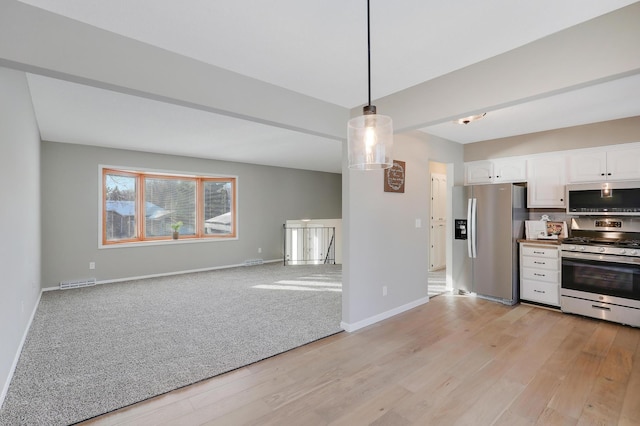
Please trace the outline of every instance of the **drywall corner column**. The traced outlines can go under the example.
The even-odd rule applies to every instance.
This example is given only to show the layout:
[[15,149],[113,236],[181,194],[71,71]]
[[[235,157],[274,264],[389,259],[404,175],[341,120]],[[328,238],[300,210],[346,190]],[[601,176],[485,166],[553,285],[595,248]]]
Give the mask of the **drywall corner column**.
[[0,403],[4,400],[18,356],[40,293],[40,264],[41,260],[40,225],[40,177],[39,164],[40,140],[25,73],[0,67],[0,145],[2,152],[0,156],[0,175],[3,183],[0,187],[0,198],[4,206],[0,211],[0,221],[3,225],[0,243],[0,269],[2,273],[0,288]]
[[454,164],[460,183],[462,179],[462,145],[417,132],[394,136],[394,159],[406,162],[405,193],[384,193],[383,188],[383,171],[349,171],[345,159],[343,163],[343,324],[343,328],[352,331],[404,311],[427,301],[429,231],[428,227],[430,187],[428,160]]

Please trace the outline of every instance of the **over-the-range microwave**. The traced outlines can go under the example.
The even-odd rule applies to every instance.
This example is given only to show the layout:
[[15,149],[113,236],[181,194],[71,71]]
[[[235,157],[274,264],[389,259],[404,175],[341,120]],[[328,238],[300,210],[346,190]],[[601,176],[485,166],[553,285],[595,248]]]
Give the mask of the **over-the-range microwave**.
[[636,181],[628,182],[610,182],[578,184],[570,184],[566,186],[567,214],[576,215],[613,215],[640,216],[640,182]]

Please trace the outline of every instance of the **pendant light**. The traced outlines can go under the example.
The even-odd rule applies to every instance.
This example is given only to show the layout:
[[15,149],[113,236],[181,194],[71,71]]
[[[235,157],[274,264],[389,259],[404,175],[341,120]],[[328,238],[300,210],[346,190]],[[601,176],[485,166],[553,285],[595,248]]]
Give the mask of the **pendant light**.
[[369,0],[367,0],[367,34],[368,56],[368,103],[363,109],[363,115],[351,119],[348,123],[348,168],[359,170],[373,170],[390,168],[393,164],[392,154],[393,146],[393,132],[392,119],[388,116],[376,114],[376,107],[371,104],[371,57]]

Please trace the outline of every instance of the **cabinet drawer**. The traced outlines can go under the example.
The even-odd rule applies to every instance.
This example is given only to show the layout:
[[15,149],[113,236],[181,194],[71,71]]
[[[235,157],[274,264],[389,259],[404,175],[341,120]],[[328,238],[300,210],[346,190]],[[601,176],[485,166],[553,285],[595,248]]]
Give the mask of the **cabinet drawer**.
[[558,271],[560,263],[558,258],[533,257],[527,256],[522,256],[522,266],[527,268],[540,269],[545,269]]
[[541,257],[550,258],[558,258],[558,251],[557,247],[546,247],[538,246],[522,245],[522,255],[525,256]]
[[521,299],[536,302],[547,304],[547,305],[560,306],[558,284],[548,283],[537,281],[532,281],[524,279],[521,284]]
[[522,275],[523,279],[538,281],[542,281],[557,284],[559,283],[559,271],[554,271],[541,269],[529,268],[524,267],[522,271]]

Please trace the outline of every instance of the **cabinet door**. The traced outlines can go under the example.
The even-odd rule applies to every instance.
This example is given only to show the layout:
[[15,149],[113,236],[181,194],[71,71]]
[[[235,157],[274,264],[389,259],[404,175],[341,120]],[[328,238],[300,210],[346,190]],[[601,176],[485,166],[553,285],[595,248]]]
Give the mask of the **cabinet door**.
[[523,256],[522,259],[522,267],[532,269],[543,269],[559,271],[559,263],[558,259],[553,259],[537,257]]
[[528,207],[532,208],[537,207],[562,208],[566,207],[565,200],[565,157],[553,155],[551,156],[539,157],[528,160],[527,169],[527,185]]
[[511,158],[507,160],[496,160],[493,162],[494,174],[495,174],[493,182],[495,183],[518,182],[522,182],[526,181],[526,161],[522,158]]
[[431,242],[430,259],[430,264],[429,271],[433,271],[441,269],[446,266],[446,253],[445,248],[446,240],[446,223],[439,221],[437,222],[432,222],[432,226],[430,238]]
[[521,251],[522,255],[537,258],[558,259],[559,252],[557,248],[553,246],[533,245],[521,245]]
[[629,149],[625,150],[608,151],[606,160],[607,166],[607,178],[611,180],[633,180],[640,179],[640,149]]
[[431,219],[437,221],[444,221],[446,218],[446,200],[447,182],[446,175],[433,173],[431,175]]
[[607,156],[605,152],[590,152],[588,153],[570,154],[568,159],[569,165],[569,182],[573,183],[584,182],[596,182],[605,180],[607,177]]
[[537,302],[559,307],[560,306],[558,285],[554,283],[524,279],[523,278],[521,285],[521,299],[528,301]]
[[465,183],[470,185],[473,184],[478,184],[491,183],[493,178],[493,163],[490,161],[479,161],[473,162],[465,163]]

